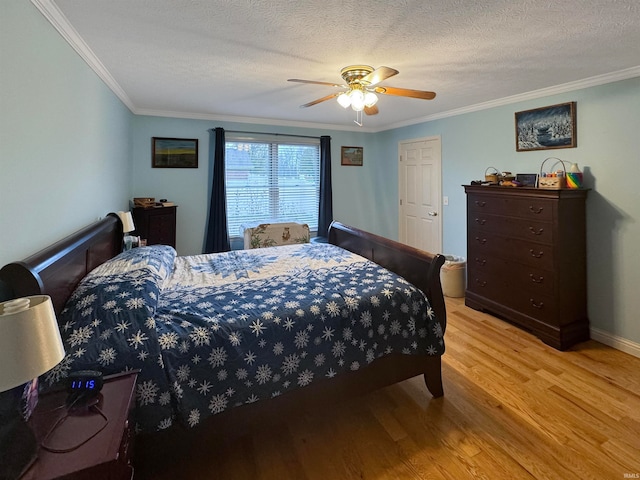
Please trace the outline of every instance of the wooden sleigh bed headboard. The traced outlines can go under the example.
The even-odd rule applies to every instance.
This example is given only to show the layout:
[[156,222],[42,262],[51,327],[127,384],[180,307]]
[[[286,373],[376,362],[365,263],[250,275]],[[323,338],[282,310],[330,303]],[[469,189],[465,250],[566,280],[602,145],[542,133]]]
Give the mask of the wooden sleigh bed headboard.
[[5,265],[0,271],[0,281],[4,283],[9,295],[14,298],[33,295],[47,294],[51,297],[57,315],[61,312],[66,302],[82,278],[93,269],[119,253],[122,249],[122,225],[117,215],[109,214],[103,219],[82,229],[25,259]]

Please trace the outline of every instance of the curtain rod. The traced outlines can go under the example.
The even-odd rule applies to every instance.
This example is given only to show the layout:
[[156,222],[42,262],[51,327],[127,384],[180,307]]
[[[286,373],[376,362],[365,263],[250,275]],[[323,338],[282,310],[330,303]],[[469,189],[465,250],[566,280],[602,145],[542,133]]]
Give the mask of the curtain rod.
[[230,133],[248,134],[269,135],[280,136],[293,137],[304,138],[319,139],[322,137],[314,136],[300,135],[281,133],[258,132],[247,131],[243,131],[225,130],[225,132]]

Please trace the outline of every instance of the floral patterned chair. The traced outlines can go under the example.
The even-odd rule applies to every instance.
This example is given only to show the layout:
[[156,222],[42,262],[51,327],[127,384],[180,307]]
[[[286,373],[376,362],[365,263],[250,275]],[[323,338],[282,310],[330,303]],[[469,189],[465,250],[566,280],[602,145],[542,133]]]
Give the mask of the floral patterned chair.
[[287,223],[269,223],[261,224],[255,227],[244,228],[244,249],[249,249],[285,245],[300,243],[310,243],[310,231],[308,225],[292,222]]

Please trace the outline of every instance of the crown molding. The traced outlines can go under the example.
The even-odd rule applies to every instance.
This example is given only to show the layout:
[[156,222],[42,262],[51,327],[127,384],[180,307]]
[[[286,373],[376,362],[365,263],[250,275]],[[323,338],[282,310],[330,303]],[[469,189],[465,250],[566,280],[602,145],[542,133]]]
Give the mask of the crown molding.
[[137,108],[107,69],[88,46],[52,0],[31,0],[32,3],[81,57],[133,114],[177,118],[235,122],[325,129],[366,133],[375,133],[465,114],[534,99],[545,97],[633,78],[640,77],[640,66],[630,68],[559,85],[507,97],[392,124],[377,128],[357,127],[338,125],[311,123],[296,121],[273,120],[264,118],[236,117],[211,114],[199,114],[184,112],[161,111]]
[[94,53],[84,41],[76,30],[68,21],[66,17],[59,9],[52,0],[31,0],[32,3],[88,65],[103,81],[124,104],[135,114],[135,106],[129,97]]
[[633,78],[640,77],[640,66],[630,68],[580,80],[507,97],[477,104],[431,115],[403,122],[396,123],[385,128],[385,130],[393,129],[460,115],[516,103],[555,95]]
[[355,127],[340,125],[316,123],[309,122],[272,119],[257,117],[245,117],[226,115],[214,114],[168,111],[164,111],[149,109],[134,109],[133,114],[140,115],[197,120],[220,121],[229,122],[246,123],[276,126],[287,126],[291,127],[348,131],[372,133],[375,131],[364,127]]

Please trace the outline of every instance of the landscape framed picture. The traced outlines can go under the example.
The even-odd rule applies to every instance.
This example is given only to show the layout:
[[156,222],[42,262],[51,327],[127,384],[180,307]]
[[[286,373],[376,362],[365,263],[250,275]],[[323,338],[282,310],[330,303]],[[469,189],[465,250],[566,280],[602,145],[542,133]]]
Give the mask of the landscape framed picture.
[[524,151],[569,148],[577,147],[576,128],[576,102],[568,102],[515,113],[516,151]]
[[198,139],[187,139],[156,137],[152,137],[152,168],[198,168]]
[[345,146],[341,146],[341,165],[350,166],[363,166],[363,147]]

